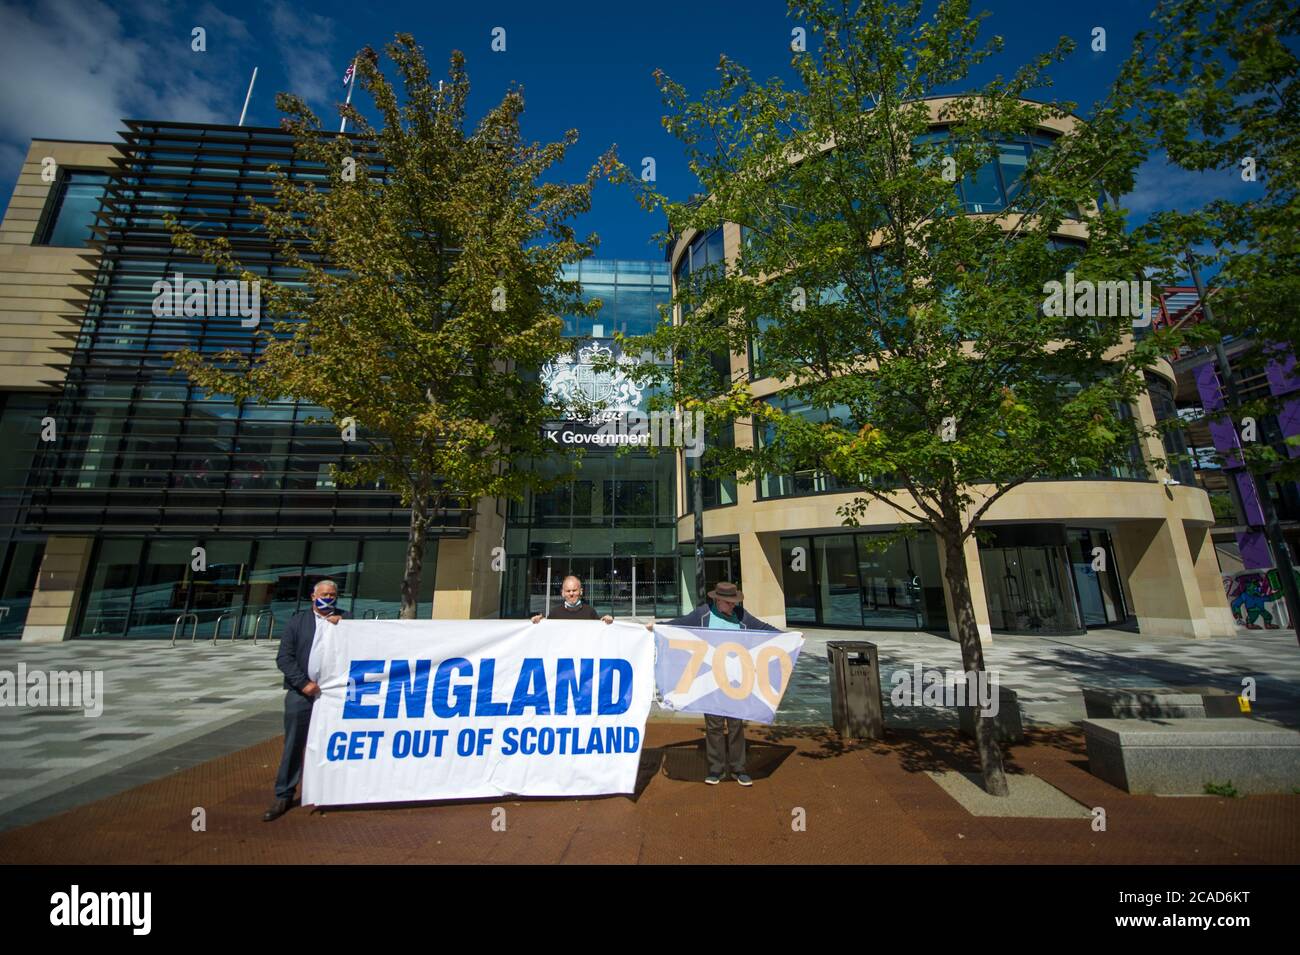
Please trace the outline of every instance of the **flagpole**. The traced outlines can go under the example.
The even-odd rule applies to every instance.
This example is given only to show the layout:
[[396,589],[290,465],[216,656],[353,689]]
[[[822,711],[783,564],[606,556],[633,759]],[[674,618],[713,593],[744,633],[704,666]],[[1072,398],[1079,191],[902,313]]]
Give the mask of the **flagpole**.
[[[350,101],[356,78],[355,61],[353,61],[352,68],[352,74],[347,93],[344,106],[350,105]],[[340,133],[345,133],[347,118],[345,114],[341,120]]]
[[255,66],[252,75],[239,121],[238,125],[242,127],[253,90],[257,74],[257,69]]

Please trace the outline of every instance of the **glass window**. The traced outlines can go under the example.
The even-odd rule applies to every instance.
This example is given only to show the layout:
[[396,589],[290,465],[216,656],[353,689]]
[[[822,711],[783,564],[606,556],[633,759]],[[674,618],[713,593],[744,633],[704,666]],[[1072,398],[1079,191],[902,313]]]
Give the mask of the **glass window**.
[[18,541],[10,545],[6,561],[3,566],[4,575],[0,582],[0,605],[9,609],[0,621],[0,639],[20,637],[24,627],[45,548],[45,541]]
[[[791,625],[800,624],[815,624],[817,620],[817,597],[814,580],[811,539],[805,537],[795,538],[783,538],[781,542],[782,549],[783,579],[787,623]],[[794,553],[796,548],[800,548],[801,554]]]
[[92,236],[90,231],[95,222],[95,216],[109,179],[109,174],[74,170],[64,172],[53,191],[45,226],[34,244],[69,247],[81,247],[87,245]]
[[965,176],[961,184],[962,196],[967,212],[980,213],[1002,210],[1004,204],[997,171],[997,164],[990,161]]
[[[305,540],[275,540],[259,542],[254,564],[249,573],[246,622],[243,634],[250,636],[258,614],[268,610],[272,616],[274,634],[281,633],[289,618],[298,608],[298,596],[302,587],[302,569]],[[264,619],[262,633],[266,634],[267,623]]]
[[861,590],[853,535],[830,535],[815,538],[820,603],[823,611],[823,623],[834,626],[863,626]]
[[1024,143],[999,143],[998,164],[1008,203],[1014,201],[1022,186],[1021,180],[1027,166],[1029,155],[1029,145]]
[[[407,544],[406,540],[369,540],[365,542],[356,595],[352,612],[358,618],[376,617],[386,619],[395,619],[399,616],[401,604],[401,585],[404,576]],[[429,619],[432,614],[432,599],[437,557],[437,539],[429,538],[426,542],[417,606],[417,619]]]
[[864,627],[921,627],[921,591],[919,578],[914,574],[910,564],[906,542],[896,539],[884,551],[871,546],[880,535],[862,534],[855,535],[858,548],[859,574],[862,586],[862,610]]
[[131,600],[136,583],[143,541],[139,540],[110,540],[101,541],[90,575],[86,605],[78,635],[82,637],[123,637],[127,633]]
[[240,621],[245,599],[245,583],[251,559],[252,542],[248,540],[215,540],[205,542],[206,570],[191,572],[194,587],[189,609],[199,616],[201,623],[200,632],[210,636],[218,618],[225,612],[234,610],[239,616],[222,622],[222,636],[228,639]]
[[332,579],[338,587],[338,607],[352,613],[352,600],[357,581],[359,548],[356,540],[318,540],[311,542],[306,569],[303,577],[301,598],[304,606],[311,598],[311,590],[320,579]]

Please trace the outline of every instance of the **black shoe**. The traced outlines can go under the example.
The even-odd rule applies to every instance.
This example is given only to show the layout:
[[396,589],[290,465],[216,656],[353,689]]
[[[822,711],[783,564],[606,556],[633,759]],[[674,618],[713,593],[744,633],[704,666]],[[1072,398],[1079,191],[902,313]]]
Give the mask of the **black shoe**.
[[288,799],[277,799],[262,817],[264,822],[268,822],[273,821],[288,812],[292,805],[292,800]]

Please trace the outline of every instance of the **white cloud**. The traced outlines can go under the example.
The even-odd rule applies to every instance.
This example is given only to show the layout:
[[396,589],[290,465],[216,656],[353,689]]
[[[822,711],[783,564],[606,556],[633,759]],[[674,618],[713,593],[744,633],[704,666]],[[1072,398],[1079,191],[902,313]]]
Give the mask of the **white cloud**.
[[[153,17],[133,21],[130,36],[119,14],[99,0],[48,0],[35,9],[23,9],[14,3],[0,0],[0,16],[7,24],[0,36],[0,62],[4,62],[9,81],[0,85],[0,140],[22,144],[34,137],[114,139],[124,116],[207,122],[232,122],[237,105],[230,68],[241,52],[236,44],[247,39],[247,32],[236,19],[209,12],[211,24],[182,22],[163,8],[155,8]],[[190,27],[201,25],[208,30],[206,54],[191,51]]]
[[1150,158],[1138,168],[1134,191],[1120,200],[1120,205],[1127,209],[1140,221],[1155,212],[1169,210],[1189,213],[1216,199],[1240,199],[1244,189],[1252,184],[1242,182],[1236,170],[1190,171],[1172,164],[1161,154]]
[[[0,183],[12,183],[32,138],[117,141],[123,118],[232,123],[237,120],[243,92],[235,67],[250,37],[242,22],[207,5],[186,17],[172,4],[150,0],[148,5],[126,3],[124,15],[100,0],[46,0],[38,5],[14,0],[0,0],[0,58],[7,75],[0,87]],[[207,53],[191,50],[191,29],[202,25],[207,32]]]
[[337,118],[334,104],[342,101],[344,88],[340,82],[348,63],[340,63],[331,49],[334,37],[333,21],[329,17],[308,13],[284,0],[276,0],[270,7],[270,26],[273,39],[288,82],[287,92],[295,93],[314,108],[328,129],[331,118]]

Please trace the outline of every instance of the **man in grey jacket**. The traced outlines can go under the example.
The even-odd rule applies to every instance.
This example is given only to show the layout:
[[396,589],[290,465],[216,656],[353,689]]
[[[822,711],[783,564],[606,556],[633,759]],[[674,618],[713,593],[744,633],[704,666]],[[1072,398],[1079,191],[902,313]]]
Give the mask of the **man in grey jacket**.
[[[717,785],[726,771],[730,772],[741,786],[752,786],[752,779],[746,772],[746,751],[744,733],[744,721],[737,718],[705,714],[707,770],[705,782],[711,785]],[[752,629],[774,631],[778,629],[749,614],[741,605],[744,596],[733,582],[721,581],[707,594],[708,600],[685,615],[665,622],[670,625],[698,628],[725,629]]]

